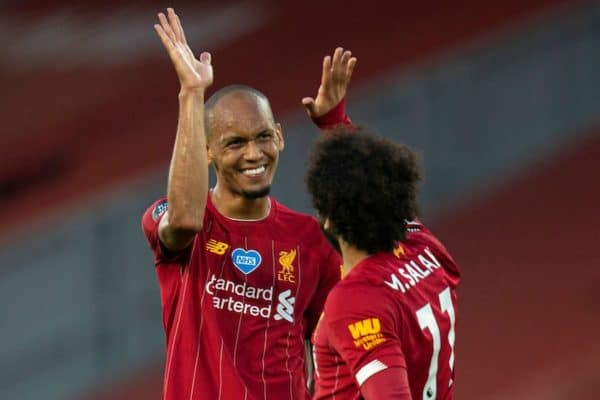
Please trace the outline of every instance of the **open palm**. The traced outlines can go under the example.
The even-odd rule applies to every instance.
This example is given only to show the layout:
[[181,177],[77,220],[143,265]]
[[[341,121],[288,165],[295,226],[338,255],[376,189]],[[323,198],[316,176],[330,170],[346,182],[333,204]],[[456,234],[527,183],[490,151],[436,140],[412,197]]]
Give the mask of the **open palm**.
[[172,8],[168,8],[166,16],[163,12],[158,14],[160,24],[155,24],[154,27],[168,53],[177,73],[182,90],[206,89],[213,83],[213,72],[210,53],[206,52],[201,53],[200,58],[196,59],[192,51],[186,41],[185,34],[179,18]]
[[335,49],[333,56],[328,56],[324,57],[321,81],[316,98],[306,97],[301,100],[308,114],[312,118],[317,118],[326,114],[336,106],[346,95],[347,90],[357,59],[353,57],[351,52],[340,47]]

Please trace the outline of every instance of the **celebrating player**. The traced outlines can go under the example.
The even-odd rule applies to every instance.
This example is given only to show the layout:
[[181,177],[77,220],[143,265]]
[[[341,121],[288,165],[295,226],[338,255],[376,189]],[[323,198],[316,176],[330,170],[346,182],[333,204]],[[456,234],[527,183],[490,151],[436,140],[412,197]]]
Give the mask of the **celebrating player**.
[[[211,54],[203,52],[197,60],[188,45],[180,20],[171,8],[166,15],[161,12],[155,29],[169,55],[180,82],[178,126],[170,167],[166,198],[159,199],[145,213],[142,220],[143,229],[153,253],[160,287],[167,352],[163,391],[164,400],[199,399],[306,399],[310,397],[306,389],[304,343],[316,325],[328,291],[339,280],[341,260],[325,239],[315,218],[289,210],[267,194],[284,144],[281,127],[275,121],[267,98],[255,89],[243,86],[229,86],[217,92],[204,104],[204,93],[213,81]],[[356,60],[339,48],[322,66],[330,71],[330,78],[326,78],[316,99],[304,99],[310,115],[323,118],[320,123],[335,123],[344,121],[343,98]],[[208,191],[208,166],[213,163],[217,178],[216,187]]]
[[313,151],[306,179],[313,204],[323,219],[325,228],[339,242],[346,275],[328,295],[323,316],[313,336],[316,383],[315,399],[365,399],[369,400],[452,399],[454,384],[454,356],[456,305],[455,289],[459,281],[459,273],[452,258],[443,246],[416,218],[416,188],[420,175],[414,153],[408,148],[367,132],[364,128],[344,128],[319,139]]

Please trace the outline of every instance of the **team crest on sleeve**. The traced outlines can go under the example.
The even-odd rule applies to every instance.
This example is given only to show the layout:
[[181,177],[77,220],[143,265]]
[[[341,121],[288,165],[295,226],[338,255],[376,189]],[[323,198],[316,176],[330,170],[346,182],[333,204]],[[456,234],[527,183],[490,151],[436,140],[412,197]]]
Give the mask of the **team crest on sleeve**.
[[259,252],[253,249],[247,250],[240,248],[236,248],[231,254],[233,264],[243,273],[247,275],[257,269],[261,263],[262,258]]
[[168,201],[165,199],[161,201],[154,207],[154,209],[152,213],[152,217],[155,222],[157,222],[160,217],[168,210]]

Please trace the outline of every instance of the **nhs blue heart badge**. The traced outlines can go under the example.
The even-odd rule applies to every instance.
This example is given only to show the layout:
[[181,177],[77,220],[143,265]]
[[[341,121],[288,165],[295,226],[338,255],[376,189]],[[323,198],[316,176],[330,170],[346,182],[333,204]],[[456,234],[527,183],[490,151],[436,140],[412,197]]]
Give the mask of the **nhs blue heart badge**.
[[233,264],[243,273],[247,275],[257,269],[261,263],[262,259],[260,253],[255,250],[245,250],[241,248],[236,248],[231,254]]

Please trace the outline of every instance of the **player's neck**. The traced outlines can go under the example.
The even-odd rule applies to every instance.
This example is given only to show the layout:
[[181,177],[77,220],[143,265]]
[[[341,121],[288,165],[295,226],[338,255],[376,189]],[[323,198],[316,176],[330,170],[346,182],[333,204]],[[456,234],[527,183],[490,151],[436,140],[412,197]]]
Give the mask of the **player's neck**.
[[360,250],[354,247],[349,245],[342,240],[340,240],[340,249],[342,254],[344,273],[344,275],[348,274],[354,267],[370,255],[366,251]]
[[235,195],[227,191],[220,189],[218,184],[210,193],[213,204],[220,214],[230,219],[243,220],[258,220],[266,218],[270,211],[270,201],[268,196],[253,199],[249,199],[239,195]]

